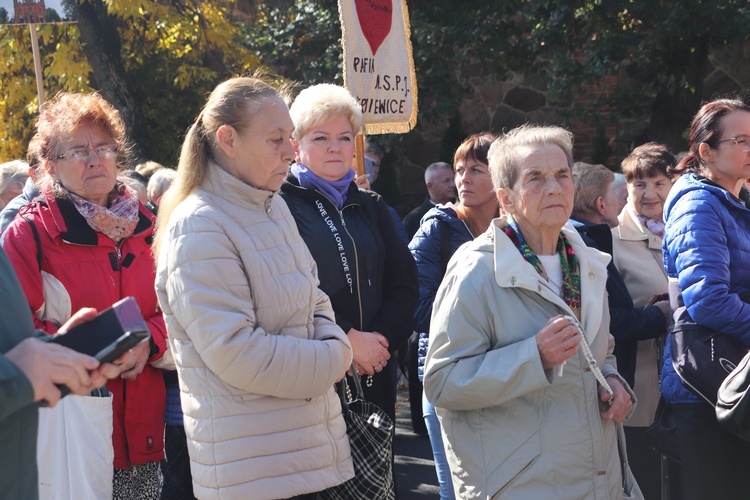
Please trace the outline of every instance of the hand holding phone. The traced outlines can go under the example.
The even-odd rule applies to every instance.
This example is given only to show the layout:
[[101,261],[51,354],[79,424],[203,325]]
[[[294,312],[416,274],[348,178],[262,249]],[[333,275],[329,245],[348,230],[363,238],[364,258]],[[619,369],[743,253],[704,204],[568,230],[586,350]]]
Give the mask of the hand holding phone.
[[[102,363],[111,363],[128,351],[150,337],[148,326],[141,313],[136,301],[133,297],[126,297],[109,308],[101,312],[92,320],[76,324],[65,333],[53,336],[50,341],[96,358]],[[63,397],[71,392],[63,385],[58,385]]]
[[126,352],[149,338],[151,334],[146,330],[128,331],[115,341],[96,354],[95,358],[102,363],[111,363],[118,359]]

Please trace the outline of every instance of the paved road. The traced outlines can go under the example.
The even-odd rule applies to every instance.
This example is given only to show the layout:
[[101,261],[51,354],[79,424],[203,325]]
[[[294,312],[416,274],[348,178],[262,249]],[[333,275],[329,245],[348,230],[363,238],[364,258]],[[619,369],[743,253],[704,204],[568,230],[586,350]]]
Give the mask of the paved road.
[[439,492],[430,443],[427,436],[421,436],[412,432],[411,417],[408,396],[408,390],[400,388],[398,392],[396,414],[397,420],[394,444],[395,464],[395,480],[399,500],[439,499]]

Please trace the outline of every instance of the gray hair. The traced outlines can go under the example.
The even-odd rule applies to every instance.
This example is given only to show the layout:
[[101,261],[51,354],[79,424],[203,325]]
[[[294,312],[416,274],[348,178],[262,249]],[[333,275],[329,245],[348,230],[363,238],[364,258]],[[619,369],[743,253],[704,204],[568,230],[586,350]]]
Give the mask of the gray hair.
[[301,139],[311,128],[334,119],[342,115],[347,117],[352,126],[352,130],[355,135],[361,131],[363,117],[361,108],[354,97],[343,87],[332,84],[317,84],[302,90],[295,99],[290,108],[290,114],[295,126],[292,136],[296,140]]
[[436,174],[440,169],[445,168],[449,169],[451,171],[453,170],[451,164],[444,162],[434,162],[426,168],[424,176],[425,184],[427,184],[433,181]]
[[575,186],[574,202],[572,216],[580,219],[589,220],[598,213],[596,207],[596,200],[600,197],[605,197],[610,186],[614,181],[615,177],[614,173],[602,165],[598,164],[597,165],[580,162],[576,162],[573,166],[573,178]]
[[494,188],[512,188],[515,184],[518,172],[521,149],[530,147],[551,145],[558,146],[564,153],[567,159],[568,166],[572,169],[573,161],[573,134],[561,127],[526,124],[512,130],[496,139],[491,146],[488,153],[488,162]]
[[147,196],[150,201],[157,200],[167,191],[177,176],[177,172],[170,168],[161,168],[152,174],[148,182],[147,189]]
[[19,184],[23,186],[29,176],[28,172],[29,168],[29,164],[21,160],[14,160],[0,164],[0,194],[3,194],[11,184]]

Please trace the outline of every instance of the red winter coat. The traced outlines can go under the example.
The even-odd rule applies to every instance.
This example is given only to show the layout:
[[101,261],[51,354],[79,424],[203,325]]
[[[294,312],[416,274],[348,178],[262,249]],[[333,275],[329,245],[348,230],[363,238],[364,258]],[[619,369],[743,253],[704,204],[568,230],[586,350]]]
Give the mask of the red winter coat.
[[[124,297],[134,296],[149,325],[153,341],[151,362],[162,356],[166,347],[166,330],[155,292],[155,268],[150,246],[153,230],[154,216],[141,204],[138,223],[132,235],[122,241],[119,247],[107,236],[92,229],[68,199],[56,199],[47,190],[43,201],[39,199],[23,207],[4,235],[3,246],[19,278],[31,308],[36,327],[51,334],[74,312],[83,307],[93,307],[101,311]],[[163,460],[163,418],[165,403],[165,391],[161,372],[148,364],[134,382],[121,379],[108,380],[107,387],[113,394],[114,423],[113,440],[116,469]],[[37,228],[41,250],[41,270],[38,259],[37,244],[31,225]],[[38,320],[43,315],[48,321]]]

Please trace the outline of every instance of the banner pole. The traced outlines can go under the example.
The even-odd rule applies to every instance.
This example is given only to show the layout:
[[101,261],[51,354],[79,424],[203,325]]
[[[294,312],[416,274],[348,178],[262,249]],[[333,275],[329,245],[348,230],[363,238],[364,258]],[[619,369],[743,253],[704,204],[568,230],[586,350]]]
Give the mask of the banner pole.
[[357,176],[363,175],[365,172],[364,147],[364,136],[362,133],[358,133],[355,138],[355,148],[356,166],[356,170]]
[[41,65],[41,61],[36,25],[32,23],[33,24],[29,24],[31,39],[36,82],[39,103],[39,107],[44,103],[45,99],[43,83],[43,75]]

